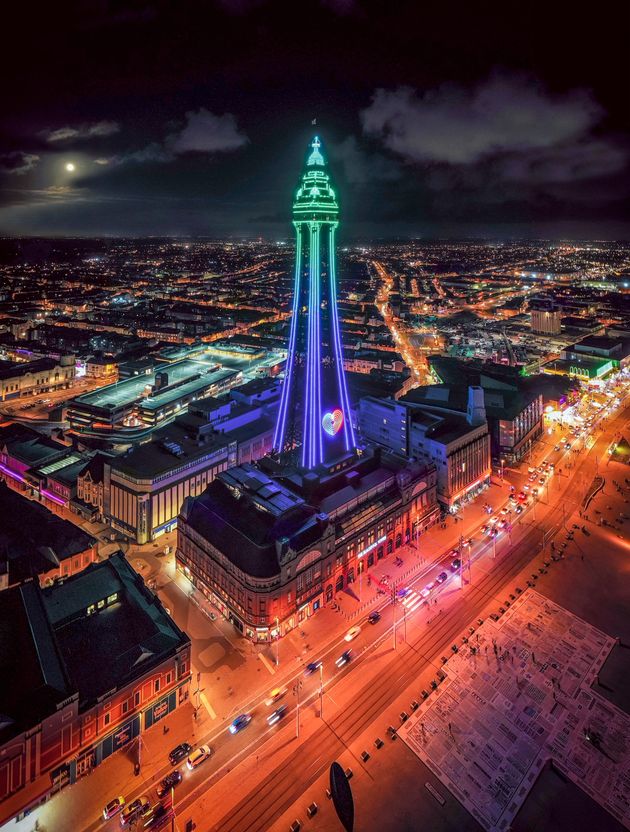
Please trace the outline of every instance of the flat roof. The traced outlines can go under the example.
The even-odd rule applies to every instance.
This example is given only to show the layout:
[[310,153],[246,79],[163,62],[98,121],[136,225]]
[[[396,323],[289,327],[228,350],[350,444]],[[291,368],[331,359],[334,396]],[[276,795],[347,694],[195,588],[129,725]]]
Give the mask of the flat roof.
[[77,404],[81,403],[103,408],[108,407],[114,408],[133,402],[142,396],[147,386],[155,385],[157,373],[167,373],[169,385],[180,382],[199,373],[205,373],[211,368],[217,366],[217,361],[208,357],[188,358],[168,364],[159,365],[149,374],[134,376],[77,397],[72,401]]
[[169,404],[187,395],[206,388],[237,374],[238,371],[230,369],[219,369],[212,372],[208,372],[196,379],[172,389],[168,389],[161,393],[143,399],[138,405],[145,410],[156,410]]

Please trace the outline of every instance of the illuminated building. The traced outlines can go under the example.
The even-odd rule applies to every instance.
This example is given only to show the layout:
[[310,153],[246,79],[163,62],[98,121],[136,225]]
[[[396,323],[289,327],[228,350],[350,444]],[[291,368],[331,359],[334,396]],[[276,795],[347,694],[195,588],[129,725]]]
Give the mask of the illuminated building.
[[293,206],[293,222],[297,235],[293,308],[285,376],[274,437],[275,456],[228,468],[217,475],[200,496],[186,498],[177,521],[176,566],[240,632],[253,641],[266,641],[283,635],[345,592],[362,601],[361,576],[379,561],[414,540],[440,517],[436,497],[436,470],[432,464],[413,462],[375,447],[356,450],[338,318],[335,264],[335,235],[339,212],[318,139],[314,138]]
[[[125,749],[127,755],[138,760],[140,735],[190,700],[190,639],[171,619],[160,602],[120,552],[102,562],[91,564],[82,572],[44,589],[33,580],[0,592],[0,674],[11,683],[0,685],[0,824],[37,805],[90,772],[118,750]],[[61,822],[59,829],[72,826]]]
[[285,378],[274,439],[274,448],[283,454],[299,458],[304,468],[312,469],[323,463],[328,464],[355,449],[355,439],[351,421],[349,400],[344,371],[344,360],[338,320],[335,233],[338,226],[339,210],[336,194],[332,187],[319,139],[315,137],[293,202],[293,223],[296,235],[295,277],[292,315]]
[[562,309],[556,304],[548,303],[542,305],[532,306],[530,310],[532,331],[535,333],[549,335],[558,335],[561,331],[561,327]]

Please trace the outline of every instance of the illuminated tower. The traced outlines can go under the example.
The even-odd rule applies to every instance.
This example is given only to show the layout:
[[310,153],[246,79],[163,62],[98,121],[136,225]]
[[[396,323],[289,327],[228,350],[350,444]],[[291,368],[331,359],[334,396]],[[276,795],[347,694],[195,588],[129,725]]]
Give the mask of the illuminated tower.
[[354,434],[350,418],[349,400],[343,364],[343,352],[338,321],[335,255],[335,232],[338,225],[339,207],[330,179],[319,139],[315,137],[293,202],[293,222],[296,232],[295,284],[286,369],[273,447],[282,454],[295,456],[304,468],[311,469],[334,461],[355,448]]

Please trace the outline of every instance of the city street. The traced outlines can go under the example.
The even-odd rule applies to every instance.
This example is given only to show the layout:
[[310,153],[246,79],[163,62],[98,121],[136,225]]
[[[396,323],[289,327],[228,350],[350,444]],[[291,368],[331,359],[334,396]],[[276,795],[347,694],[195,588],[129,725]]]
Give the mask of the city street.
[[[128,800],[151,789],[170,769],[165,757],[169,749],[183,739],[209,743],[214,751],[211,761],[187,775],[177,791],[177,816],[199,815],[198,802],[212,784],[212,794],[228,789],[229,775],[252,764],[253,758],[277,761],[283,751],[291,756],[279,768],[266,775],[264,765],[256,772],[275,788],[263,788],[266,811],[262,811],[258,787],[228,817],[212,820],[222,829],[266,828],[298,796],[342,745],[366,729],[391,702],[449,647],[460,631],[482,613],[486,604],[503,604],[519,572],[544,549],[548,558],[602,467],[612,439],[627,428],[626,411],[604,426],[604,431],[581,452],[552,444],[565,428],[557,424],[532,453],[531,466],[523,465],[520,472],[506,470],[503,485],[495,484],[464,511],[464,520],[449,519],[446,528],[435,528],[419,539],[417,549],[406,547],[400,573],[391,558],[383,561],[354,597],[344,592],[341,613],[325,608],[305,624],[303,637],[299,631],[273,645],[254,646],[245,640],[223,619],[210,620],[188,597],[193,587],[173,566],[174,533],[144,547],[131,546],[126,554],[147,582],[155,581],[156,590],[176,620],[192,636],[194,676],[200,672],[199,693],[193,684],[193,705],[200,709],[195,721],[189,708],[189,722],[176,714],[178,729],[166,735],[147,732],[145,742],[152,747],[150,768],[144,768],[141,786],[132,775],[132,757],[117,756],[71,788],[73,796],[86,790],[79,801],[64,792],[38,812],[43,826],[60,811],[76,818],[77,828],[98,829],[98,809],[116,792],[123,792]],[[554,463],[556,472],[519,518],[501,512],[512,484],[517,494],[530,481],[528,469],[544,459]],[[279,701],[288,706],[281,723],[267,726],[269,690],[278,687],[287,691]],[[494,539],[480,533],[489,516],[482,506],[490,502],[495,516],[511,520]],[[239,713],[253,713],[251,725],[232,737],[227,729],[231,720]],[[460,537],[473,540],[459,570],[452,567]],[[389,593],[377,593],[385,573],[399,600],[392,606]],[[323,703],[324,714],[331,714],[334,733],[320,723],[318,714]],[[300,698],[300,745],[295,747],[297,694]],[[351,642],[344,641],[344,634],[357,623],[362,629]],[[346,649],[352,650],[349,663],[340,668],[335,663]],[[305,676],[305,664],[321,660],[322,668]],[[382,616],[376,624],[367,623],[367,613],[377,609]],[[250,805],[260,819],[260,826],[251,826]],[[313,731],[317,737],[314,743],[304,741]],[[287,772],[294,772],[295,784],[291,786]],[[353,704],[344,711],[344,700]],[[275,664],[276,646],[280,663]]]

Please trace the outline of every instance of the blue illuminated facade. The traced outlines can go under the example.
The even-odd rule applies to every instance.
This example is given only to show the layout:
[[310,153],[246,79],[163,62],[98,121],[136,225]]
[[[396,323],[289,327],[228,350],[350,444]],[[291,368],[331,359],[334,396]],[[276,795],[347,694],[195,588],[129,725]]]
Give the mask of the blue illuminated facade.
[[316,136],[311,143],[308,157],[293,204],[293,223],[296,233],[295,285],[286,370],[273,446],[277,452],[295,459],[303,468],[312,469],[322,464],[329,465],[355,449],[355,439],[350,417],[349,399],[343,364],[343,351],[339,328],[335,258],[335,233],[338,226],[339,209],[335,192],[332,187],[320,141]]

